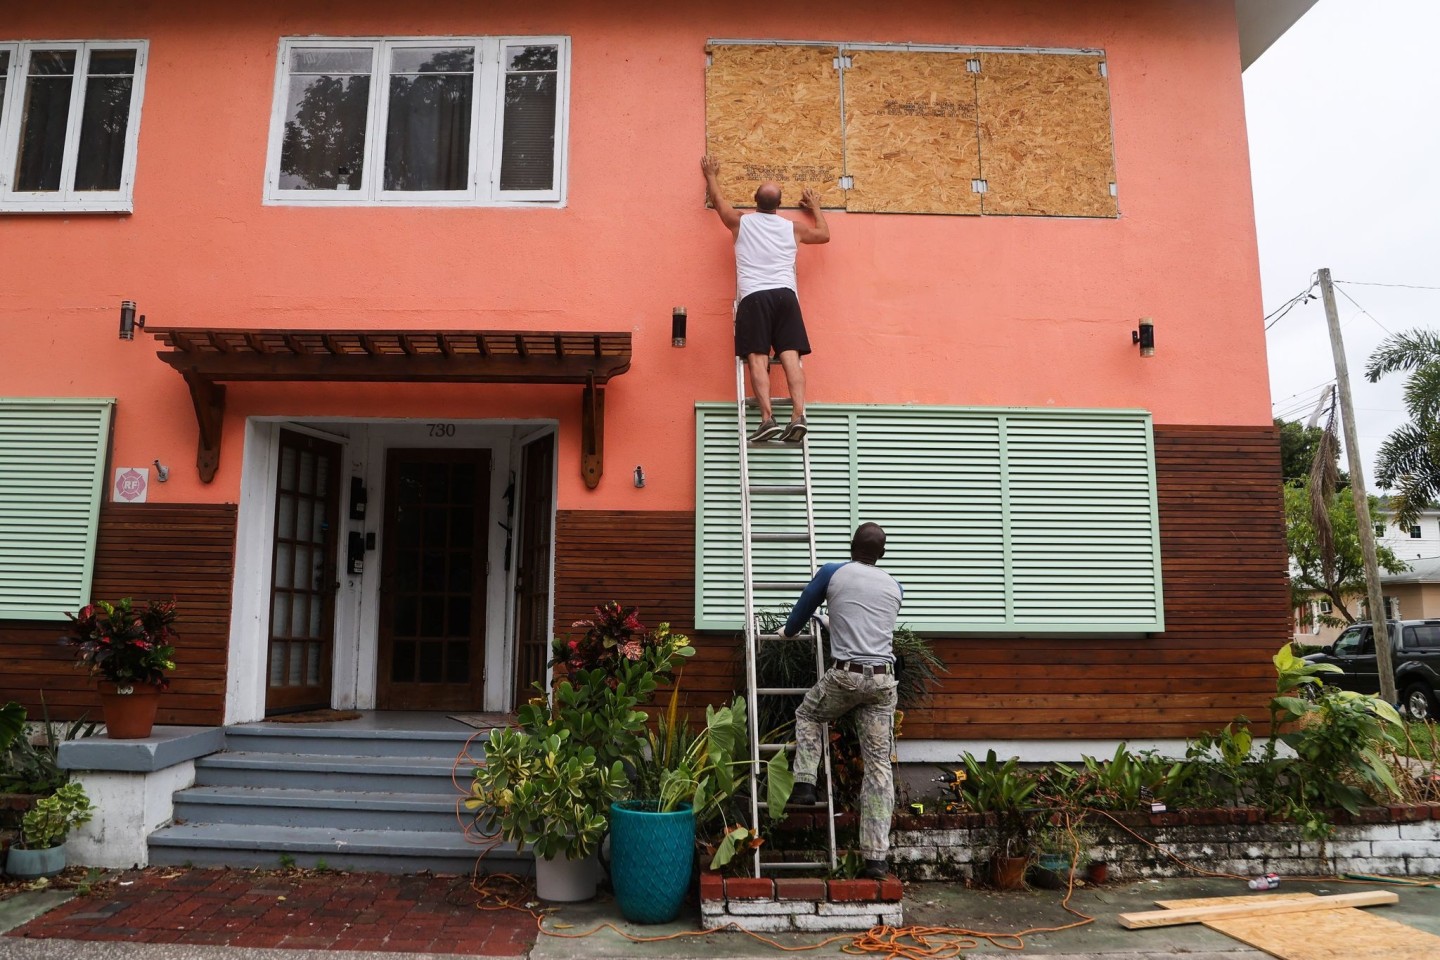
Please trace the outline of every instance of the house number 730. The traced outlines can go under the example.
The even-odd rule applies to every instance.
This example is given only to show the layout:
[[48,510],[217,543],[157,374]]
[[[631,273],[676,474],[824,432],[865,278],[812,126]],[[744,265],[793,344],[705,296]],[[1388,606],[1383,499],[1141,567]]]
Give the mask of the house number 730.
[[433,438],[436,437],[451,437],[455,436],[456,430],[455,424],[451,423],[428,423],[428,435]]

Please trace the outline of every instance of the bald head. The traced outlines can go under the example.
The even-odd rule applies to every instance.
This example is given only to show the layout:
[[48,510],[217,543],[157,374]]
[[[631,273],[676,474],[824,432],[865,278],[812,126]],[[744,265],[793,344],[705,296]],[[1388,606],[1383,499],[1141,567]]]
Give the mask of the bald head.
[[781,199],[781,187],[773,181],[766,181],[758,187],[754,196],[758,210],[765,212],[773,212],[779,207]]
[[851,542],[851,556],[853,560],[873,564],[885,555],[886,534],[881,526],[872,522],[866,522],[857,527]]

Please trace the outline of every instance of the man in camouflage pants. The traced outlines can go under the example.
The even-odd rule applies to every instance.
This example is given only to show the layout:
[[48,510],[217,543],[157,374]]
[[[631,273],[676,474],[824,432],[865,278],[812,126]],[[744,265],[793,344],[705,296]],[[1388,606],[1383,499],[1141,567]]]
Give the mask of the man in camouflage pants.
[[796,712],[795,786],[791,799],[795,804],[815,804],[815,785],[822,748],[822,725],[855,710],[864,768],[860,804],[860,846],[866,863],[861,876],[880,879],[888,875],[889,834],[894,800],[892,763],[893,725],[897,696],[893,635],[904,590],[892,576],[874,565],[885,553],[885,532],[877,523],[863,523],[855,530],[851,546],[851,562],[824,564],[799,597],[782,631],[787,637],[797,636],[823,601],[827,606],[833,664],[807,693]]

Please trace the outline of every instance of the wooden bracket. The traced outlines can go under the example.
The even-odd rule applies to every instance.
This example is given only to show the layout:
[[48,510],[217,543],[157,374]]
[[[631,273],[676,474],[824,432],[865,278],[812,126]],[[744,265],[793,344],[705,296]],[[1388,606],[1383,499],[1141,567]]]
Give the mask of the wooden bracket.
[[582,392],[581,472],[587,487],[593,490],[597,487],[603,474],[604,413],[604,394],[603,385],[597,385],[591,374]]
[[199,433],[196,463],[200,479],[207,484],[212,481],[219,466],[224,412],[226,387],[201,376],[186,371],[184,378],[189,388],[197,419]]

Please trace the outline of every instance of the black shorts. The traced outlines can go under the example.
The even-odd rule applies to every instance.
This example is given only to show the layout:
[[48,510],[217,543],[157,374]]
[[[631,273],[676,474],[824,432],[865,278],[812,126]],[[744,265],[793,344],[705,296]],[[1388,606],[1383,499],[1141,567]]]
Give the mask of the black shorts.
[[788,288],[776,288],[757,291],[746,296],[738,305],[735,324],[735,352],[738,357],[754,354],[769,354],[773,348],[775,355],[787,350],[797,351],[801,356],[809,354],[811,350],[795,291]]

